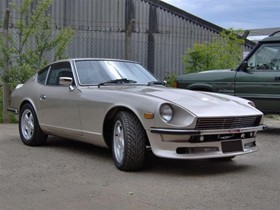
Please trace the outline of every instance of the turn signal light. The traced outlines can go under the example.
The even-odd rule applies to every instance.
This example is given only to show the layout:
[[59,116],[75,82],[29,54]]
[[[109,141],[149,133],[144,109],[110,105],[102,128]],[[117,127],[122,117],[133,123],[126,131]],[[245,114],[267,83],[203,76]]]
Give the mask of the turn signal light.
[[144,113],[144,118],[147,119],[153,119],[154,118],[154,114],[152,113]]

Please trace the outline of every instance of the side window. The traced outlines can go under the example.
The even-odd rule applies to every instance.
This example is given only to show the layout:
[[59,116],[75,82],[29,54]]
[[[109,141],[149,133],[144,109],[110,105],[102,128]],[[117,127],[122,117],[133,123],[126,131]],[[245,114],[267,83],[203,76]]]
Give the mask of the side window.
[[47,75],[49,68],[49,66],[43,69],[38,72],[37,81],[39,84],[45,85]]
[[280,70],[280,45],[278,44],[264,44],[257,49],[257,50],[248,61],[248,63],[249,69],[254,70]]
[[47,85],[53,85],[58,86],[59,84],[59,78],[62,77],[71,77],[73,79],[73,83],[74,85],[74,81],[73,74],[71,68],[71,66],[69,62],[62,62],[64,63],[59,63],[52,65],[50,71],[47,82]]

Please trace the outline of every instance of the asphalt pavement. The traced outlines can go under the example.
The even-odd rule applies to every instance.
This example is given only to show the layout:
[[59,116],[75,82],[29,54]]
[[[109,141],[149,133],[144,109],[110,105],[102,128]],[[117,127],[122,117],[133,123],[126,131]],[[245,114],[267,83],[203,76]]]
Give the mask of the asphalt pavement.
[[60,138],[50,137],[44,146],[38,147],[27,147],[20,140],[16,124],[0,124],[0,210],[74,210],[79,209],[88,210],[136,210],[140,209],[153,210],[181,210],[185,209],[196,210],[262,210],[266,209],[273,210],[279,210],[280,192],[280,137],[280,120],[265,118],[265,122],[269,129],[258,134],[257,141],[260,150],[252,154],[239,156],[228,162],[208,160],[191,161],[163,159],[148,153],[144,171],[130,173],[118,171],[114,165],[110,151],[87,144]]

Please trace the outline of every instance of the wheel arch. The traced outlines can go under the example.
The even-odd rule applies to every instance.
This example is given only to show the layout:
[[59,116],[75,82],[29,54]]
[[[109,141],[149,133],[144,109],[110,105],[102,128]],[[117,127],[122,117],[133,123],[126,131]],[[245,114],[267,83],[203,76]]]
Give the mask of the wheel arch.
[[[113,126],[114,119],[118,112],[119,113],[121,111],[126,111],[131,113],[136,116],[143,128],[145,128],[144,127],[141,121],[138,116],[134,111],[127,107],[123,106],[117,106],[112,108],[111,108],[107,113],[103,123],[103,136],[106,143],[109,148],[111,149],[112,134]],[[146,135],[146,139],[148,140],[147,133]],[[148,143],[150,142],[146,142],[146,144],[150,144]]]
[[28,99],[24,99],[21,103],[19,109],[19,113],[20,111],[25,104],[30,104],[32,106],[36,113],[37,113],[37,109],[35,105],[32,101],[33,100]]
[[38,120],[39,125],[40,123],[39,117],[40,118],[37,108],[35,104],[31,99],[27,98],[25,99],[21,102],[21,103],[19,107],[18,113],[20,114],[21,111],[23,106],[26,104],[30,104],[34,110],[37,118]]

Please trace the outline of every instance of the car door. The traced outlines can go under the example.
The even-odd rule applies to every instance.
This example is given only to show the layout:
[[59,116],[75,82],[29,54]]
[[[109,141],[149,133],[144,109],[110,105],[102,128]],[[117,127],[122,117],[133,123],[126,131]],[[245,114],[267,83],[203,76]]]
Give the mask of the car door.
[[245,71],[238,71],[236,75],[235,88],[235,95],[241,97],[246,98],[255,102],[257,108],[267,113],[274,113],[279,112],[280,108],[280,48],[280,44],[274,44],[264,44],[259,47],[255,52],[247,61],[248,65],[248,69]]
[[59,77],[73,77],[73,73],[69,62],[62,62],[51,65],[49,71],[45,85],[40,88],[39,93],[39,98],[40,96],[39,105],[39,112],[40,120],[42,125],[53,133],[60,135],[70,136],[77,135],[81,135],[81,128],[80,121],[79,106],[80,92],[75,88],[71,88],[68,86],[64,86],[59,84]]

